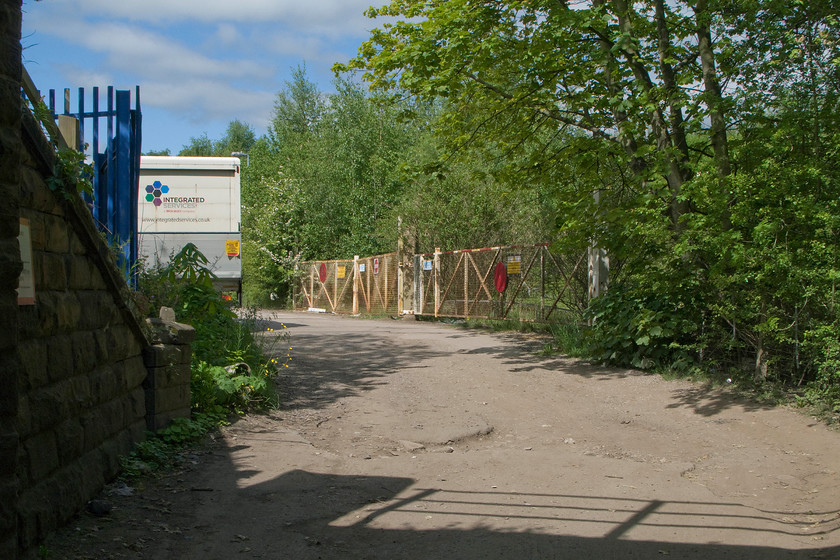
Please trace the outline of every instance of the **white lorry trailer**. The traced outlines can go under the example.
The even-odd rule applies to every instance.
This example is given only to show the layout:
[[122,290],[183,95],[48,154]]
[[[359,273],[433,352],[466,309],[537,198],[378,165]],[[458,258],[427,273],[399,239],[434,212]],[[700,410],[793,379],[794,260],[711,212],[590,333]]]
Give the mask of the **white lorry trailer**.
[[142,156],[140,164],[138,206],[138,254],[147,266],[163,265],[187,243],[193,243],[209,260],[209,267],[217,277],[215,284],[220,291],[227,293],[235,292],[237,298],[241,300],[242,267],[241,262],[240,159],[233,157],[190,157]]

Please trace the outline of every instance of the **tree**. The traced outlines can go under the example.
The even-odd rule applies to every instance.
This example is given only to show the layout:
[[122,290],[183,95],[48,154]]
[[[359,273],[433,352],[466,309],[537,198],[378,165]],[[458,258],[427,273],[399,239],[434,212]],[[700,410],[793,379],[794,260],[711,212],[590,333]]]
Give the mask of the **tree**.
[[286,83],[285,88],[277,94],[274,106],[274,115],[269,131],[268,136],[275,149],[290,154],[300,145],[301,141],[315,133],[315,129],[320,121],[324,108],[324,97],[316,85],[307,78],[305,66],[298,66],[292,73],[292,79]]
[[212,141],[205,132],[198,137],[191,137],[190,142],[182,148],[178,155],[183,156],[212,157],[229,157],[234,152],[249,152],[256,143],[256,136],[252,127],[246,123],[238,120],[234,120],[229,123],[224,136],[220,140]]
[[235,152],[247,153],[253,148],[256,143],[256,136],[254,130],[250,125],[238,120],[234,120],[229,123],[224,136],[214,144],[214,154],[218,156],[229,156]]
[[[403,0],[368,12],[372,16],[405,16],[416,18],[377,29],[349,67],[365,69],[375,88],[399,87],[417,96],[445,96],[460,113],[476,119],[471,128],[476,133],[499,137],[504,132],[520,143],[542,129],[567,130],[601,140],[607,151],[610,144],[621,147],[641,189],[664,200],[673,230],[680,228],[680,218],[691,204],[681,193],[682,185],[692,177],[694,164],[687,140],[693,136],[697,142],[709,142],[709,133],[702,124],[707,115],[722,110],[710,91],[700,95],[692,86],[699,81],[697,23],[682,10],[674,9],[660,1],[630,5],[622,0],[600,1],[573,9],[563,2],[518,1],[498,2],[464,0],[439,4]],[[704,67],[711,89],[716,78],[713,69],[714,53],[707,48]]]
[[197,137],[191,137],[189,143],[182,148],[178,155],[181,156],[188,156],[209,157],[215,155],[214,143],[209,138],[206,132]]
[[540,192],[551,193],[558,209],[558,236],[578,242],[590,240],[607,249],[619,270],[600,310],[595,332],[632,350],[604,355],[621,362],[631,355],[637,364],[684,362],[685,357],[740,365],[742,354],[752,352],[757,380],[774,370],[781,379],[804,379],[827,364],[840,363],[840,355],[812,354],[810,367],[802,367],[802,342],[838,323],[836,311],[838,174],[830,154],[838,154],[837,118],[840,63],[836,0],[790,3],[774,0],[641,1],[599,0],[571,5],[561,0],[454,0],[447,2],[398,0],[368,11],[370,17],[406,18],[374,30],[354,60],[336,70],[362,69],[375,90],[447,102],[439,130],[446,136],[449,154],[478,150],[506,161],[507,174],[543,185]]

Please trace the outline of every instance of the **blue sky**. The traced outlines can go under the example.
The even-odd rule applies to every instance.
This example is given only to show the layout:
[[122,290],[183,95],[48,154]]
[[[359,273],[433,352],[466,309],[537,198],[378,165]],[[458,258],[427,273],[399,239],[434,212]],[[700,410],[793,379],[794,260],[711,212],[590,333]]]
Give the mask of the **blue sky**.
[[239,119],[253,126],[258,135],[264,133],[272,114],[275,95],[290,79],[292,69],[305,63],[308,75],[324,91],[332,91],[332,64],[355,56],[358,45],[367,38],[369,29],[382,25],[362,15],[369,5],[384,5],[382,0],[24,0],[22,39],[24,65],[44,97],[49,89],[55,89],[59,105],[64,88],[71,87],[71,110],[76,110],[78,87],[85,87],[88,107],[93,86],[99,86],[101,95],[108,85],[131,90],[134,107],[134,87],[139,84],[143,119],[143,151],[169,148],[174,155],[192,138],[206,132],[212,140],[222,136],[230,120]]

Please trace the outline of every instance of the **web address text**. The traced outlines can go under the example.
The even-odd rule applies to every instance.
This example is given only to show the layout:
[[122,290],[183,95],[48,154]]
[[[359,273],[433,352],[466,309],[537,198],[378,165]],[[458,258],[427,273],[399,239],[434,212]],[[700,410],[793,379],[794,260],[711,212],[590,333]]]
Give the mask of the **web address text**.
[[164,218],[143,218],[142,221],[145,222],[168,223],[174,222],[199,223],[207,223],[211,221],[211,218],[201,217],[166,217]]

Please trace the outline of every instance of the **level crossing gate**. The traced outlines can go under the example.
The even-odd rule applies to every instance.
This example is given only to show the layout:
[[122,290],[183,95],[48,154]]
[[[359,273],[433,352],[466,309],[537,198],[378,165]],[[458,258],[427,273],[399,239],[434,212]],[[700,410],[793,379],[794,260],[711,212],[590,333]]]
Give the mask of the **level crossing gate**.
[[298,269],[298,280],[295,307],[328,311],[333,313],[372,314],[399,314],[402,310],[398,291],[401,275],[397,253],[391,253],[355,259],[304,262]]
[[398,253],[346,260],[305,262],[299,269],[295,303],[296,308],[323,310],[335,313],[397,314],[410,313],[421,316],[530,321],[561,321],[580,314],[586,308],[588,275],[586,254],[570,256],[551,252],[548,244],[514,245],[413,255],[401,261]]

